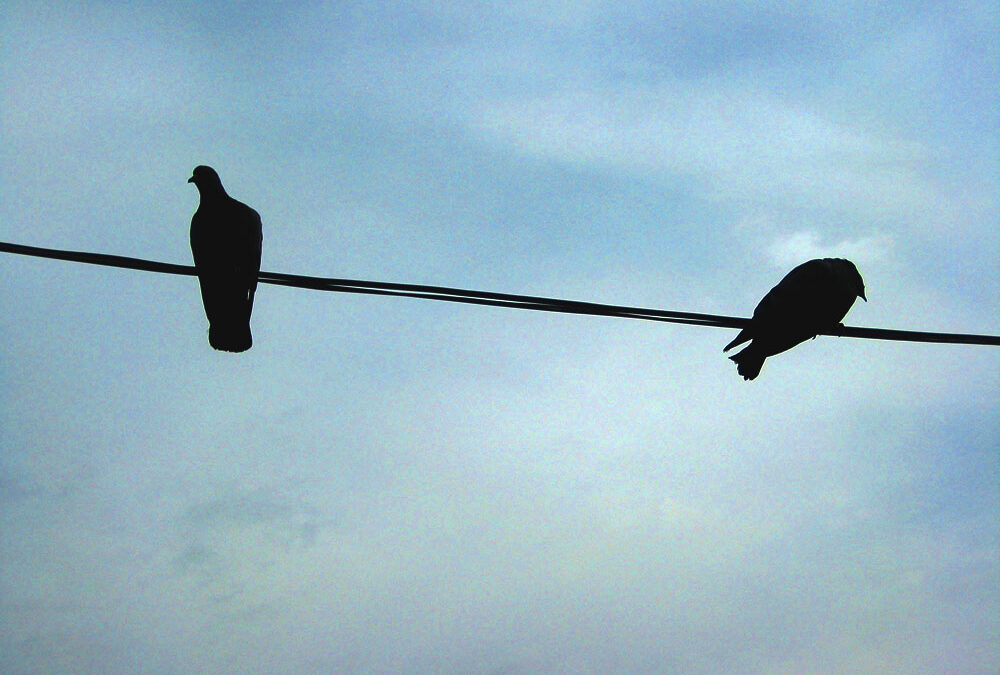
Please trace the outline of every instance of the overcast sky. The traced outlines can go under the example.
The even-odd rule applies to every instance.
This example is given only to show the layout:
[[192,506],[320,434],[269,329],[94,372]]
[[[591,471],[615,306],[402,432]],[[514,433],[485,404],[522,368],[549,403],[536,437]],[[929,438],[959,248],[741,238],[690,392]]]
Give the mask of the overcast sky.
[[[766,674],[997,673],[1000,663],[1000,349],[821,338],[767,361],[759,379],[745,383],[721,351],[732,331],[261,286],[253,313],[254,349],[240,356],[211,350],[196,279],[0,254],[0,671],[7,673],[752,673]],[[188,227],[199,196],[187,179],[196,164],[215,166],[229,192],[262,214],[264,270],[450,286],[744,316],[791,267],[815,256],[854,259],[869,291],[846,318],[849,325],[999,334],[1000,14],[995,1],[967,2],[630,2],[625,0],[499,3],[5,2],[0,27],[0,240],[189,263]]]

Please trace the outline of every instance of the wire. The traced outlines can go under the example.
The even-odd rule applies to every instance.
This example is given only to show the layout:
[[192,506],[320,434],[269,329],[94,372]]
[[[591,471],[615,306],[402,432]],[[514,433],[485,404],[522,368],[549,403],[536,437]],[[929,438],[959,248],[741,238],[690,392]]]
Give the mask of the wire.
[[[471,290],[447,287],[307,276],[261,271],[258,276],[258,282],[278,285],[325,291],[415,298],[550,312],[638,319],[690,325],[730,328],[742,328],[750,325],[750,319],[730,316],[663,310],[532,296]],[[175,264],[107,254],[52,249],[0,242],[0,252],[168,274],[196,276],[198,271],[192,266]],[[901,341],[1000,346],[1000,336],[899,330],[838,325],[819,334],[845,337]]]

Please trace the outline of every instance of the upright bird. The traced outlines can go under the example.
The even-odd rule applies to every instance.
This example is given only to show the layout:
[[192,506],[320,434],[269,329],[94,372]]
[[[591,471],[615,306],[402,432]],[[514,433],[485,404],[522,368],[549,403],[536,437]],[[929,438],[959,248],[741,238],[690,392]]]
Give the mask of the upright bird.
[[262,228],[260,216],[254,209],[230,197],[226,192],[216,171],[209,166],[197,166],[187,182],[195,184],[200,194],[200,205],[192,217],[190,234],[191,246],[205,310],[209,323],[209,343],[216,350],[240,352],[250,349],[252,342],[250,319],[261,261],[262,239]]
[[738,372],[747,381],[757,377],[766,358],[787,350],[834,327],[843,319],[858,297],[866,301],[863,279],[854,264],[848,260],[837,258],[812,259],[796,267],[765,295],[755,309],[749,326],[745,327],[723,350],[727,351],[744,342],[751,341],[747,347],[730,358],[737,364]]

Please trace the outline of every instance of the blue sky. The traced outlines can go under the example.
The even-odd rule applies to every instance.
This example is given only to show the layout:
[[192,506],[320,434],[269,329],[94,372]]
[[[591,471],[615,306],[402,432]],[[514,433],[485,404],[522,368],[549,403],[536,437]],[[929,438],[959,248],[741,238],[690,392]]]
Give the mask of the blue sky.
[[[721,352],[730,331],[261,286],[254,309],[254,349],[240,356],[211,351],[196,280],[4,255],[0,270],[0,669],[5,672],[886,673],[995,673],[1000,666],[1000,446],[1000,357],[996,349],[819,338],[769,361],[757,381],[744,383]],[[848,324],[998,334],[999,16],[995,3],[760,3],[584,2],[438,3],[9,3],[0,19],[0,240],[185,263],[197,191],[185,182],[195,164],[214,165],[231,195],[256,207],[264,222],[263,268],[274,271],[454,286],[743,316],[790,267],[817,255],[855,260],[869,290]]]

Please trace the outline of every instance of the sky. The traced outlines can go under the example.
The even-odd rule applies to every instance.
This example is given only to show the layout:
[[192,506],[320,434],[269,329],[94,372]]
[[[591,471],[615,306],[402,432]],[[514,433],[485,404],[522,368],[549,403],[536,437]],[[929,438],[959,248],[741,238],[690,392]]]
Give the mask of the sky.
[[[0,671],[7,673],[517,673],[984,674],[1000,671],[1000,352],[994,347],[920,344],[822,337],[768,360],[759,378],[745,383],[722,352],[731,330],[260,286],[253,311],[254,348],[240,356],[211,350],[196,279],[0,254]],[[1000,335],[1000,142],[1000,13],[995,2],[604,2],[12,2],[0,19],[0,241],[191,263],[187,231],[199,194],[186,180],[199,163],[216,167],[228,192],[263,216],[263,268],[268,271],[448,286],[742,316],[792,267],[815,256],[850,257],[868,289],[844,321],[851,325]]]

